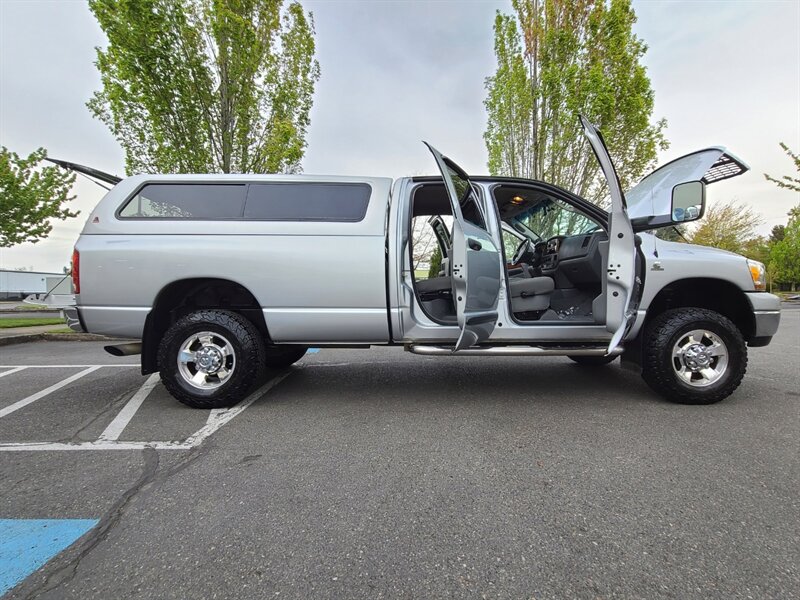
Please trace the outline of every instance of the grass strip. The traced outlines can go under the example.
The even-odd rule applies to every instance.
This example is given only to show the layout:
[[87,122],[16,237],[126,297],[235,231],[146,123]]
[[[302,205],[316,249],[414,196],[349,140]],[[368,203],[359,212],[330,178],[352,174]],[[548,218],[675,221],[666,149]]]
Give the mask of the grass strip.
[[64,324],[64,320],[60,318],[0,318],[0,329],[23,327],[28,327],[50,325]]

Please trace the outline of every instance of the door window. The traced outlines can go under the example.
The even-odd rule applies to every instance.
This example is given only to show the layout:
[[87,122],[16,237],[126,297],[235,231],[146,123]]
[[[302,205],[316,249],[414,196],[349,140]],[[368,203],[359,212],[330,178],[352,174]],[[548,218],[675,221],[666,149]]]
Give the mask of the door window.
[[462,215],[465,221],[486,230],[486,226],[484,218],[477,201],[474,190],[468,180],[464,179],[458,172],[445,162],[447,170],[457,194]]
[[509,260],[513,257],[522,240],[521,238],[511,233],[504,229],[502,232],[502,238],[505,256]]
[[438,277],[442,268],[442,260],[446,257],[443,253],[438,239],[430,222],[430,216],[417,216],[412,219],[411,240],[411,247],[415,281],[418,281]]

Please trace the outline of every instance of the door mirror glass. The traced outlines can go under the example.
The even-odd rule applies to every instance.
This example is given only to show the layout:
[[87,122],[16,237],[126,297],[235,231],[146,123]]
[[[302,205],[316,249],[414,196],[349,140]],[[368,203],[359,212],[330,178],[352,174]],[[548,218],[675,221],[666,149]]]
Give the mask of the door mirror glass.
[[699,219],[702,215],[704,211],[705,201],[705,185],[700,181],[691,181],[676,185],[672,191],[672,204],[671,217],[673,222],[680,223],[692,221]]

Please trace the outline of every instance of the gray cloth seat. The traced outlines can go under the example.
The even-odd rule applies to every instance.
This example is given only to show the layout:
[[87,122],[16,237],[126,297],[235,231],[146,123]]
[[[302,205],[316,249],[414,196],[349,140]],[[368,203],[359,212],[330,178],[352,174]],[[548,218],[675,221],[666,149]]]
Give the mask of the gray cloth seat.
[[415,284],[418,292],[422,294],[431,293],[436,293],[446,291],[450,291],[452,285],[450,276],[441,276],[424,280],[417,280]]
[[511,295],[511,300],[512,312],[517,313],[523,312],[547,310],[550,305],[550,296],[553,292],[555,287],[554,280],[550,277],[543,276],[526,278],[522,277],[509,279],[509,283]]

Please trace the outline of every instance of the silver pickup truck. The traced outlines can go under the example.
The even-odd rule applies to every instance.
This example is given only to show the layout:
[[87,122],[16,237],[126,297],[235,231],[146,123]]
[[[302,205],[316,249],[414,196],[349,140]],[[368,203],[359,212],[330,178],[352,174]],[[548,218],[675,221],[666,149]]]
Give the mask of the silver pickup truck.
[[[582,118],[583,128],[610,187],[609,212],[565,190],[537,180],[471,176],[430,146],[441,176],[399,178],[256,175],[138,175],[124,179],[98,174],[114,186],[92,212],[75,248],[72,267],[76,304],[66,311],[72,329],[139,340],[107,347],[113,354],[141,354],[142,373],[159,372],[165,386],[178,400],[192,407],[224,407],[241,400],[267,368],[285,368],[300,359],[309,347],[400,345],[412,353],[435,356],[565,356],[582,365],[606,365],[618,357],[639,369],[650,387],[675,403],[705,404],[720,401],[735,391],[746,371],[747,347],[766,346],[779,326],[780,306],[777,296],[766,293],[764,265],[728,252],[658,239],[650,232],[703,217],[706,185],[744,173],[749,167],[723,148],[714,147],[694,152],[657,169],[624,194],[601,136],[594,126]],[[415,249],[424,235],[434,239],[442,258],[440,268],[421,265]]]

